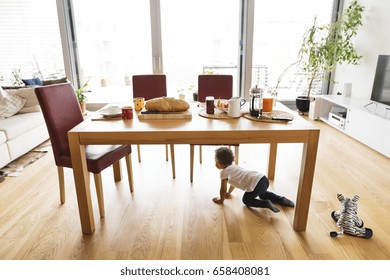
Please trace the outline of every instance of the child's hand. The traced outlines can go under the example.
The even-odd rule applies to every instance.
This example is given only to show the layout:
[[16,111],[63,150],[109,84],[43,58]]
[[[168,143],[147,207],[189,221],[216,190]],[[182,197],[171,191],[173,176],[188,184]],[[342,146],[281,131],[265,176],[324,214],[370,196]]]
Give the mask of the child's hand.
[[223,200],[219,199],[221,198],[216,197],[212,199],[213,202],[219,204],[223,204]]

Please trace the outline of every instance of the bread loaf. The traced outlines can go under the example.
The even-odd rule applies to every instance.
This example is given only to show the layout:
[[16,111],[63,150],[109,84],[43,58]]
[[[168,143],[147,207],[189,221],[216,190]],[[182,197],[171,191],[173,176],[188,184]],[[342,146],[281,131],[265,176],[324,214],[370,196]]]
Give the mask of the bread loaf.
[[185,100],[172,98],[170,97],[161,97],[157,98],[151,99],[145,102],[145,109],[149,111],[170,112],[180,112],[188,110],[190,106]]

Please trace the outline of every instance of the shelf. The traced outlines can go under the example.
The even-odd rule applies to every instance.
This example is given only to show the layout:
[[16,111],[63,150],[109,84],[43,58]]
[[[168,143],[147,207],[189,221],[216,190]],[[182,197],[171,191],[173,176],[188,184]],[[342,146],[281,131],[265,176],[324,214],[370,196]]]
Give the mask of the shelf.
[[319,97],[323,100],[326,100],[335,105],[349,109],[356,109],[368,114],[390,121],[389,106],[383,104],[377,103],[367,99],[354,98],[337,95],[324,95]]
[[[384,155],[390,157],[390,129],[390,119],[385,117],[387,115],[379,115],[379,105],[373,105],[376,107],[370,110],[366,106],[371,102],[366,100],[332,95],[334,96],[317,96],[315,102],[314,119],[318,119],[357,140]],[[336,125],[328,119],[330,113],[334,107],[346,110],[346,116],[343,118],[344,124],[343,128]],[[384,110],[386,113],[386,106]]]
[[329,121],[328,118],[322,117],[321,117],[318,119],[329,125],[340,131],[345,132],[345,129],[338,126],[337,126]]

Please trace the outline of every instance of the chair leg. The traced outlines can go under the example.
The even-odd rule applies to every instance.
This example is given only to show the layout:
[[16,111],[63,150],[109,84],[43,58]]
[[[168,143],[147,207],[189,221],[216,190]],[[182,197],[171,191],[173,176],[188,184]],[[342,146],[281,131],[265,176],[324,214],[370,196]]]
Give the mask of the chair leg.
[[175,174],[175,159],[174,148],[174,144],[170,144],[171,153],[171,157],[172,171],[173,178],[175,179],[176,175]]
[[137,148],[138,158],[138,162],[141,162],[140,145],[138,144],[137,143]]
[[166,160],[167,162],[169,158],[167,157],[169,157],[168,153],[169,155],[168,148],[168,144],[165,145],[166,149]]
[[190,147],[190,181],[192,184],[193,180],[193,176],[194,160],[194,145],[191,144]]
[[121,170],[120,160],[119,160],[113,164],[113,166],[114,178],[115,182],[121,181],[122,177]]
[[130,192],[133,192],[134,186],[133,188],[134,183],[133,182],[133,178],[132,165],[131,154],[125,156],[126,164],[127,168],[128,178],[130,190]]
[[202,163],[202,145],[199,145],[199,159],[201,165]]
[[57,166],[58,176],[59,183],[60,195],[60,200],[61,204],[64,204],[65,202],[65,187],[64,172],[64,168],[61,166]]
[[238,165],[239,157],[239,146],[235,146],[235,153],[234,151],[235,155],[235,164]]
[[97,173],[99,174],[94,174],[94,178],[96,190],[98,203],[100,216],[102,218],[104,218],[105,214],[104,199],[102,187],[102,182],[101,173]]

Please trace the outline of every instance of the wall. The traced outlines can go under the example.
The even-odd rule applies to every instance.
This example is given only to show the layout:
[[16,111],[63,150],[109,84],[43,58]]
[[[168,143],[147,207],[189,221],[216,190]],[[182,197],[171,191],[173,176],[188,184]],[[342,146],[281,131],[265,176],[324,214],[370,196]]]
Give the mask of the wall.
[[[371,92],[376,68],[377,58],[379,54],[390,54],[390,35],[388,26],[390,26],[390,0],[359,0],[359,3],[365,7],[362,21],[364,25],[359,28],[357,36],[354,39],[354,44],[359,54],[363,56],[360,64],[356,66],[354,65],[339,65],[336,70],[335,75],[335,79],[337,83],[333,85],[332,93],[343,92],[344,83],[352,83],[352,89],[351,96],[354,97],[370,100]],[[344,6],[347,7],[351,1],[346,0]]]

